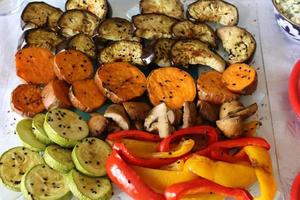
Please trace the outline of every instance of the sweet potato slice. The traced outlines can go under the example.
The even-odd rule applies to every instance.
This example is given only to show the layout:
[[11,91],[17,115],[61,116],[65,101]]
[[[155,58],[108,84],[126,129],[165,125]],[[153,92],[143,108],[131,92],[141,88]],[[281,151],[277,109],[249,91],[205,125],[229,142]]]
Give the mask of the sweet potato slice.
[[80,110],[85,112],[89,112],[93,111],[97,109],[104,103],[106,99],[105,97],[97,86],[94,80],[92,79],[85,79],[87,80],[82,80],[74,82],[71,87],[69,92],[69,96],[72,103],[74,107],[78,108]]
[[199,99],[202,100],[209,102],[213,104],[221,105],[225,102],[235,100],[239,98],[239,95],[233,93],[226,88],[223,84],[221,80],[222,78],[222,74],[218,72],[214,71],[208,71],[210,72],[205,72],[203,73],[199,76],[197,84],[198,92]]
[[17,52],[15,56],[16,71],[17,75],[18,76],[24,80],[29,83],[40,84],[45,84],[49,82],[54,79],[56,78],[53,68],[53,55],[49,50],[42,48],[34,47],[30,47],[28,48],[22,49]]
[[91,77],[93,73],[93,65],[89,58],[83,53],[79,51],[73,50],[67,50],[56,55],[54,59],[54,70],[58,78],[67,82],[71,84],[76,81],[79,80],[83,80]]
[[254,68],[242,63],[243,64],[235,64],[231,65],[226,69],[222,75],[222,81],[225,86],[231,91],[240,94],[249,95],[256,91],[257,85],[257,74],[255,69]]
[[69,86],[65,81],[56,79],[47,84],[43,90],[42,91],[43,104],[47,110],[50,110],[58,108],[68,108],[72,106],[68,96]]
[[41,94],[42,90],[38,85],[30,84],[21,84],[14,89],[11,96],[11,106],[13,110],[19,113],[24,116],[31,117],[32,117],[38,113],[42,112],[45,108],[42,101],[42,97]]
[[157,105],[162,102],[165,102],[167,106],[171,109],[179,109],[183,106],[184,102],[193,101],[196,95],[196,89],[194,79],[186,72],[177,68],[173,67],[167,67],[154,70],[152,72],[147,79],[147,89],[150,101],[153,105]]
[[100,67],[96,73],[95,78],[96,83],[105,96],[115,103],[121,103],[133,99],[142,95],[146,89],[146,79],[144,74],[136,67],[128,63],[120,62],[112,63],[105,64]]

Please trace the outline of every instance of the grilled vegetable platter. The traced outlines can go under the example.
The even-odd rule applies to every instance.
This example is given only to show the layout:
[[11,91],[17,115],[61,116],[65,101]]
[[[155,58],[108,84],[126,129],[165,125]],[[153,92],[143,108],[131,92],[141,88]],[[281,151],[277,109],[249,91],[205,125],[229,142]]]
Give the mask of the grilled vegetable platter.
[[[0,180],[7,188],[23,193],[25,200],[67,200],[73,197],[82,200],[105,200],[117,198],[121,190],[134,200],[195,200],[216,200],[230,198],[241,200],[261,199],[274,200],[278,188],[270,152],[274,147],[263,137],[265,133],[258,134],[262,119],[258,114],[261,102],[253,101],[260,78],[255,62],[251,62],[256,50],[257,43],[254,35],[239,24],[239,10],[237,5],[221,0],[201,0],[185,2],[178,0],[142,0],[138,2],[139,12],[125,19],[115,16],[114,5],[105,0],[67,0],[63,10],[43,2],[29,2],[21,14],[23,32],[15,56],[16,75],[24,82],[11,91],[11,108],[25,118],[17,122],[15,132],[23,145],[6,150],[0,157]],[[253,186],[258,191],[253,194]]]

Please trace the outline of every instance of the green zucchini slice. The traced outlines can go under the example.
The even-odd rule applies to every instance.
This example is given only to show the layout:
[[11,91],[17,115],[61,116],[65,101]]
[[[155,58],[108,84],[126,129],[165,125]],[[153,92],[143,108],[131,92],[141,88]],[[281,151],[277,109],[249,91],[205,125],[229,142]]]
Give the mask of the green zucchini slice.
[[65,173],[69,171],[74,168],[74,166],[71,155],[72,151],[68,149],[65,149],[57,145],[51,145],[47,147],[44,153],[44,159],[46,163],[47,164],[52,168],[58,171]]
[[30,119],[23,119],[17,123],[16,130],[17,133],[24,146],[34,151],[43,151],[46,147],[46,145],[37,139],[33,133],[32,128],[32,120]]
[[75,165],[77,169],[78,170],[84,174],[89,176],[93,176],[97,177],[101,176],[106,175],[106,171],[105,167],[108,156],[111,152],[111,147],[105,142],[99,139],[91,137],[85,139],[80,143],[78,143],[75,147],[72,152],[72,158]]
[[12,190],[16,191],[20,191],[20,186],[21,180],[24,174],[31,168],[36,165],[44,163],[42,157],[38,154],[40,153],[36,152],[24,147],[15,147],[13,148],[8,150],[1,155],[0,160],[0,181],[7,187]]
[[36,115],[35,115],[32,120],[32,128],[33,132],[37,139],[41,141],[43,143],[47,145],[52,143],[52,142],[49,138],[44,130],[43,125],[46,115],[41,113]]
[[46,115],[45,121],[44,124],[44,128],[49,138],[54,142],[59,145],[63,147],[73,147],[82,139],[88,136],[89,132],[88,126],[86,122],[77,114],[74,112],[64,109],[55,109],[51,111],[49,111]]
[[81,200],[108,200],[111,198],[112,194],[113,191],[112,186],[108,178],[104,178],[104,177],[101,178],[91,177],[84,175],[77,171],[77,170],[73,169],[68,173],[67,177],[68,185],[74,196]]
[[67,184],[66,179],[63,174],[50,168],[49,166],[42,164],[34,167],[27,172],[23,177],[21,183],[21,190],[26,200],[69,200],[72,198],[72,194],[69,189]]

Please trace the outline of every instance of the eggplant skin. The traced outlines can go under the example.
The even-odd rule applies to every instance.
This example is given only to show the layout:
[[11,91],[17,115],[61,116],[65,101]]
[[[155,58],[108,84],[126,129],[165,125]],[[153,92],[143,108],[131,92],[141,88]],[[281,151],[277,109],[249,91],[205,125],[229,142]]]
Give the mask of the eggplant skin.
[[256,49],[256,42],[254,38],[246,29],[235,26],[229,26],[225,27],[222,27],[216,30],[217,34],[217,35],[220,39],[222,43],[223,47],[228,54],[228,62],[231,64],[237,63],[250,62],[253,57],[254,54]]
[[60,31],[63,36],[70,37],[75,35],[79,33],[83,33],[88,35],[89,36],[93,36],[95,33],[95,31],[99,24],[99,19],[97,16],[90,12],[86,10],[81,10],[76,9],[72,10],[69,10],[64,13],[60,18],[58,22],[59,28],[60,26]]
[[99,25],[98,32],[98,37],[99,37],[106,40],[115,41],[125,40],[136,41],[140,41],[140,38],[136,37],[133,36],[134,32],[133,26],[132,23],[125,19],[116,17],[114,18],[110,18],[105,20]]
[[161,14],[162,14],[179,19],[183,19],[184,17],[184,11],[183,6],[180,0],[141,0],[140,3],[140,10],[142,14],[154,13]]
[[25,32],[25,43],[26,43],[25,47],[38,47],[45,48],[53,52],[55,52],[57,45],[61,43],[64,39],[64,38],[55,32],[44,28],[37,28],[33,29],[30,29]]
[[209,49],[208,45],[198,40],[194,39],[188,39],[184,40],[180,40],[173,44],[172,48],[171,49],[171,56],[173,64],[188,67],[188,65],[205,65],[210,67],[219,72],[223,72],[225,68],[226,64],[226,63],[221,56],[214,52]]
[[154,52],[155,56],[154,63],[161,67],[167,67],[172,65],[170,58],[170,51],[172,46],[176,41],[177,40],[166,38],[161,38],[157,40],[154,46]]
[[101,63],[125,62],[127,62],[140,65],[144,65],[144,64],[141,58],[143,50],[142,45],[138,42],[131,41],[127,41],[123,40],[124,41],[118,41],[112,44],[101,50],[98,57],[98,61]]
[[233,5],[227,2],[220,0],[199,0],[189,5],[187,9],[187,15],[190,20],[192,20],[204,22],[213,22],[218,23],[222,25],[228,25],[232,26],[237,24],[239,19],[238,9]]
[[171,27],[178,21],[177,19],[160,14],[145,14],[141,15],[136,15],[132,17],[132,21],[136,29],[135,32],[135,36],[140,37],[146,39],[168,38],[172,38],[172,34]]
[[105,18],[108,12],[108,5],[106,0],[68,0],[65,5],[66,10],[78,9],[82,9],[87,10],[94,14],[101,19],[101,20]]
[[27,5],[24,9],[21,15],[22,25],[23,23],[22,28],[28,27],[28,26],[32,28],[41,27],[47,27],[52,30],[57,31],[58,29],[57,23],[59,19],[63,13],[61,9],[52,6],[43,2],[32,2],[27,4]]
[[88,56],[92,58],[95,58],[96,54],[96,47],[92,39],[88,36],[82,33],[78,33],[80,34],[75,35],[69,39],[67,45],[67,49],[72,49],[80,51],[84,53]]
[[215,48],[217,47],[216,40],[216,36],[213,29],[211,27],[204,23],[194,23],[190,21],[186,20],[185,21],[181,21],[177,23],[172,26],[172,32],[175,37],[180,38],[184,38],[197,39],[208,44],[212,47]]

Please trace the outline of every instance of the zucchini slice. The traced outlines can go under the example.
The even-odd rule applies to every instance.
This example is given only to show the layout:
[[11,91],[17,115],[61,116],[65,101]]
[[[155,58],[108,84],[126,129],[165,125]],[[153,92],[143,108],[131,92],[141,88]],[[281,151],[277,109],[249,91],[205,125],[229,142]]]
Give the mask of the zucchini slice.
[[86,10],[79,10],[75,9],[73,10],[69,10],[64,13],[60,18],[58,22],[58,24],[61,30],[61,34],[67,37],[70,37],[75,35],[79,33],[83,33],[88,35],[89,36],[93,36],[96,28],[98,27],[99,23],[99,19],[97,16],[90,12]]
[[44,164],[40,164],[32,168],[22,177],[21,186],[21,190],[26,200],[69,200],[72,198],[72,194],[69,189],[65,178],[63,174],[50,168],[50,167]]
[[32,127],[32,120],[30,119],[24,119],[20,121],[19,121],[16,126],[16,131],[18,135],[24,146],[34,151],[43,151],[46,147],[46,145],[36,138],[33,132]]
[[84,53],[90,57],[93,58],[95,58],[96,54],[96,47],[92,39],[87,35],[81,33],[76,35],[75,35],[69,39],[68,43],[67,44],[67,49],[72,49],[80,51]]
[[65,149],[57,145],[49,145],[45,150],[44,155],[44,159],[47,165],[48,165],[52,168],[63,173],[65,173],[69,171],[74,168],[74,166],[71,155],[72,151],[68,149]]
[[64,109],[54,109],[54,110],[47,112],[44,124],[44,128],[49,138],[54,142],[59,145],[63,147],[73,147],[82,139],[88,136],[89,132],[88,126],[86,122],[77,114],[74,112]]
[[181,65],[186,67],[190,64],[193,65],[197,65],[197,64],[209,66],[217,71],[222,72],[224,71],[226,64],[222,57],[208,48],[208,45],[198,40],[192,39],[188,39],[186,40],[182,40],[178,41],[172,46],[171,50],[171,54],[172,60],[175,65]]
[[34,166],[39,164],[43,164],[44,162],[41,156],[36,152],[24,147],[15,147],[13,148],[8,150],[1,155],[0,160],[0,182],[1,182],[7,187],[12,190],[17,191],[21,191],[20,186],[21,180],[23,176],[28,170]]
[[199,0],[189,5],[187,9],[187,15],[190,20],[192,20],[204,22],[213,22],[218,23],[222,25],[236,25],[238,22],[239,18],[238,9],[233,5],[229,3],[222,0]]
[[81,142],[76,145],[72,152],[72,158],[76,168],[78,170],[84,174],[90,176],[97,177],[101,176],[106,175],[106,168],[105,170],[106,161],[108,157],[111,152],[111,147],[105,142],[99,139],[91,137],[85,139]]
[[55,52],[57,45],[61,43],[63,41],[63,37],[62,37],[55,32],[44,28],[33,28],[35,29],[30,29],[24,32],[24,41],[23,39],[24,44],[23,47],[38,47],[45,48],[53,52]]
[[176,41],[172,39],[165,38],[161,38],[157,40],[154,46],[154,52],[155,56],[154,63],[156,63],[158,66],[163,67],[171,66],[170,53],[171,48],[172,46]]
[[100,39],[101,38],[106,40],[117,41],[123,40],[138,41],[136,42],[140,41],[140,38],[132,36],[134,31],[132,23],[125,19],[116,17],[114,18],[110,18],[103,21],[100,25],[98,29],[98,34]]
[[141,0],[140,3],[140,9],[142,14],[153,13],[165,14],[165,15],[176,18],[181,19],[184,17],[184,13],[183,6],[180,0]]
[[256,42],[253,36],[246,30],[242,28],[235,26],[227,26],[229,27],[224,27],[217,29],[217,35],[220,39],[222,42],[223,47],[229,55],[228,58],[228,62],[231,64],[238,63],[249,62],[253,56],[255,52],[256,46]]
[[127,62],[140,65],[144,65],[144,64],[141,58],[143,51],[142,46],[140,43],[132,41],[127,41],[123,40],[125,41],[118,41],[112,44],[101,50],[101,51],[98,58],[100,63],[104,63],[123,62]]
[[214,31],[211,27],[204,23],[194,23],[187,20],[185,21],[181,21],[173,25],[172,30],[172,32],[175,37],[182,38],[186,38],[197,39],[210,45],[210,46],[215,48],[217,46],[216,41],[216,37]]
[[135,27],[136,27],[135,34],[138,38],[139,37],[146,39],[168,38],[172,38],[172,33],[171,28],[177,21],[175,18],[169,17],[165,15],[159,14],[145,14],[141,15],[136,15],[132,17],[132,21]]
[[52,141],[50,140],[43,127],[44,122],[46,115],[41,113],[36,115],[35,115],[32,120],[32,127],[33,133],[37,139],[41,141],[43,143],[47,145],[52,143]]
[[63,13],[61,9],[52,6],[43,2],[32,2],[27,4],[27,5],[24,9],[21,15],[22,23],[22,27],[23,29],[27,27],[33,28],[38,27],[48,27],[52,30],[58,30],[57,23],[59,19]]
[[108,10],[107,0],[68,0],[65,5],[66,10],[79,9],[84,9],[89,11],[97,16],[101,20],[105,18],[107,14]]
[[113,190],[112,186],[108,178],[99,178],[91,177],[84,175],[77,171],[77,170],[73,169],[68,173],[67,177],[68,185],[71,191],[74,195],[76,197],[79,199],[86,200],[108,200],[112,197]]

